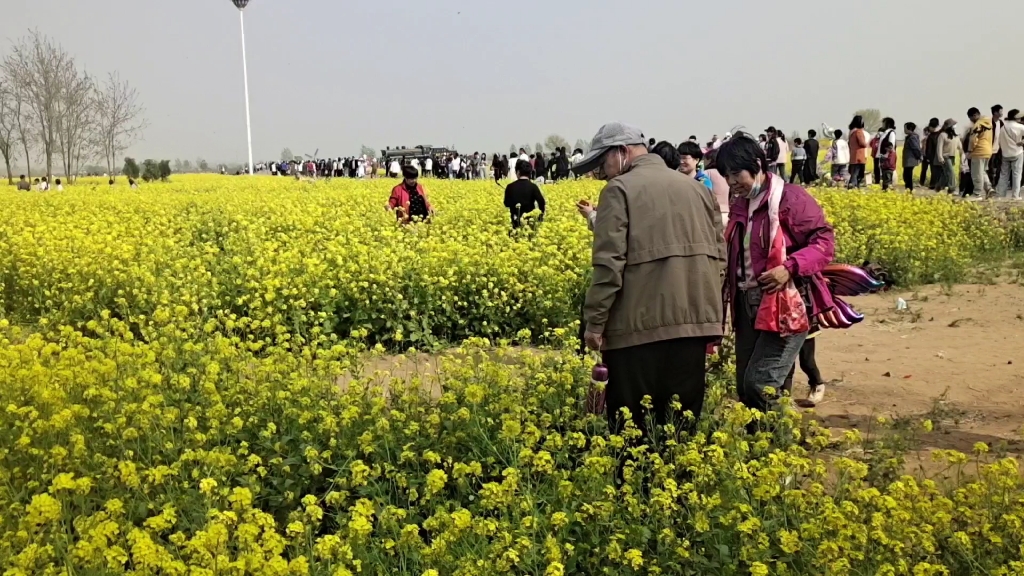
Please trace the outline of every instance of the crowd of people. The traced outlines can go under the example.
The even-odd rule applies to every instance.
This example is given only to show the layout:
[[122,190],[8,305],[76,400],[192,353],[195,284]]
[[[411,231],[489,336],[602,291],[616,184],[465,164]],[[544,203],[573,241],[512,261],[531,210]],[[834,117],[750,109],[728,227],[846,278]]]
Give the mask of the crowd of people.
[[374,178],[378,176],[379,165],[377,159],[366,156],[343,157],[322,159],[318,158],[303,160],[283,160],[279,162],[261,162],[254,165],[255,173],[266,172],[273,176],[287,176],[313,178],[347,177],[352,178]]
[[[787,138],[783,130],[770,126],[756,138],[766,157],[770,171],[790,183],[838,185],[856,189],[874,182],[886,190],[897,186],[899,175],[907,192],[919,187],[977,198],[999,197],[1021,199],[1021,176],[1024,165],[1024,115],[1014,108],[1005,114],[1001,105],[994,105],[988,117],[975,108],[968,110],[969,123],[961,129],[957,120],[932,118],[919,132],[916,122],[904,122],[901,131],[892,117],[882,118],[880,127],[870,135],[863,116],[854,116],[845,131],[822,124],[822,133],[812,129],[802,138]],[[531,153],[522,147],[517,154],[479,153],[460,155],[458,151],[436,156],[385,158],[380,161],[368,156],[257,164],[256,171],[268,171],[274,175],[299,175],[309,177],[375,178],[382,167],[389,177],[401,177],[406,166],[414,168],[420,176],[466,180],[522,178],[516,168],[520,161],[530,164],[529,178],[539,183],[576,178],[571,168],[584,157],[584,150],[560,147],[548,153]],[[715,167],[716,152],[734,136],[728,132],[722,137],[715,135],[702,146],[695,135],[676,147],[664,142],[657,152],[671,163],[675,159],[664,156],[670,146],[676,150],[684,174],[693,174],[715,191],[725,212],[726,185]],[[658,144],[652,140],[646,144],[651,151]]]
[[[918,187],[981,199],[995,197],[1021,199],[1021,176],[1024,165],[1024,118],[1020,110],[1014,109],[1004,113],[1002,105],[994,105],[988,117],[972,106],[967,112],[968,123],[963,127],[954,119],[931,118],[919,133],[916,122],[905,122],[900,130],[892,117],[883,117],[880,127],[870,135],[862,115],[853,116],[846,132],[823,125],[824,137],[831,139],[824,157],[820,157],[821,143],[815,130],[808,131],[806,139],[795,138],[791,144],[782,131],[770,126],[757,138],[772,171],[785,179],[789,165],[789,183],[798,180],[806,185],[818,183],[825,165],[830,165],[827,183],[852,188],[862,187],[872,182],[887,190],[897,185],[897,172],[901,176],[904,189],[911,192]],[[716,149],[722,141],[709,142],[705,150]],[[902,154],[898,149],[902,140]]]

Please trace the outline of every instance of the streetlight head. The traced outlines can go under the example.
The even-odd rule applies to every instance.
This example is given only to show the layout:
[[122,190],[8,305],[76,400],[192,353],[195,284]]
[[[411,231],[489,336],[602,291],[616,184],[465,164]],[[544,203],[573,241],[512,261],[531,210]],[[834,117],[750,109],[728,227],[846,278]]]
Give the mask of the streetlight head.
[[232,3],[240,10],[244,10],[248,4],[250,0],[232,0]]

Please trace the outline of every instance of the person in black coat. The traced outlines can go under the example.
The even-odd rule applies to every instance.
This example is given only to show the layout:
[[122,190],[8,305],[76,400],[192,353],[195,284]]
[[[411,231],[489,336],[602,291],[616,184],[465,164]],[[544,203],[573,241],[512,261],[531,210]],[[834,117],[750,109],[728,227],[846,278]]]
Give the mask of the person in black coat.
[[565,147],[560,147],[557,163],[558,180],[566,179],[569,177],[570,167],[570,162],[567,155],[567,151]]
[[913,192],[914,184],[914,170],[916,166],[921,165],[924,156],[919,136],[916,132],[916,124],[912,122],[906,122],[904,129],[905,137],[902,158],[904,185],[908,192]]
[[812,184],[816,182],[819,177],[817,172],[817,168],[819,156],[820,145],[817,139],[815,130],[809,130],[807,139],[804,143],[804,148],[807,154],[807,159],[804,165],[804,180],[805,184]]
[[536,178],[542,180],[546,178],[547,170],[547,165],[543,153],[538,152],[536,155],[534,165],[534,174]]

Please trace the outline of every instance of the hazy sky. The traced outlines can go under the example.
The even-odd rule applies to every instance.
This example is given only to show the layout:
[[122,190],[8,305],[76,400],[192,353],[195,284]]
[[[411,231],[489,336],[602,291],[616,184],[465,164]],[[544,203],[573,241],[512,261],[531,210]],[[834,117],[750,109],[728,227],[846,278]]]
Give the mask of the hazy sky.
[[[509,145],[539,142],[551,133],[588,140],[602,123],[618,119],[638,125],[650,136],[678,141],[696,133],[703,141],[740,123],[756,130],[772,124],[789,132],[819,126],[822,121],[845,127],[854,109],[875,106],[898,121],[925,123],[930,116],[964,118],[967,106],[1024,108],[1024,29],[1018,3],[1010,0],[844,0],[726,0],[702,2],[687,0],[343,1],[335,0],[252,0],[245,13],[255,159],[276,159],[285,145],[298,154],[321,150],[321,156],[355,154],[361,145],[456,145],[460,151],[507,152]],[[135,156],[240,161],[246,157],[244,104],[238,12],[229,0],[3,0],[0,55],[9,50],[9,41],[35,26],[64,45],[92,72],[118,71],[140,91],[150,123],[144,140],[129,151]]]

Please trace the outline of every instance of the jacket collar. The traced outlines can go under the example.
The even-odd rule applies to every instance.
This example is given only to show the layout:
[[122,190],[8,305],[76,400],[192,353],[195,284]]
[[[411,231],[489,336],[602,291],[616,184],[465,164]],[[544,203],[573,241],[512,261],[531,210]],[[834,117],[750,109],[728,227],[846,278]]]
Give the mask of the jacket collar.
[[662,167],[666,167],[662,158],[656,154],[648,153],[640,156],[631,161],[624,171],[624,173],[629,171],[636,167],[645,166],[651,166],[660,164]]

